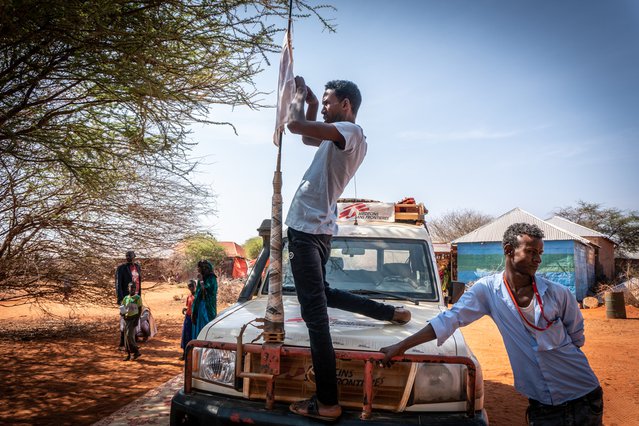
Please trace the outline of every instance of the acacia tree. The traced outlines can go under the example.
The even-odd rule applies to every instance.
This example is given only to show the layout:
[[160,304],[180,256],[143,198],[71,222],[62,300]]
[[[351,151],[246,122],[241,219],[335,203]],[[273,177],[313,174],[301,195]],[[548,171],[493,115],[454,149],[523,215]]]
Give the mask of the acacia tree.
[[624,211],[617,208],[605,208],[599,203],[593,203],[580,200],[576,206],[567,206],[556,209],[553,214],[557,215],[606,235],[618,243],[615,251],[619,254],[631,253],[639,251],[639,211]]
[[491,221],[494,217],[471,209],[463,209],[447,212],[441,216],[434,219],[429,222],[429,228],[434,234],[437,240],[444,242],[450,242],[478,228]]
[[[189,176],[197,164],[190,158],[189,126],[194,122],[224,124],[209,118],[209,107],[219,104],[260,108],[260,94],[251,83],[266,59],[266,53],[280,49],[272,39],[286,20],[274,18],[288,15],[288,0],[177,1],[74,0],[28,1],[4,1],[0,6],[0,282],[0,301],[32,301],[62,293],[72,285],[80,286],[85,299],[110,295],[113,258],[128,248],[143,248],[147,255],[170,247],[173,243],[196,231],[198,215],[213,210],[210,192],[190,185]],[[316,15],[318,9],[296,0],[297,17]]]
[[225,252],[223,248],[212,235],[205,233],[200,233],[187,237],[183,242],[184,254],[186,262],[186,268],[191,271],[196,271],[198,261],[205,259],[211,261],[216,268],[222,264],[225,258]]
[[[193,121],[217,123],[206,118],[210,106],[216,104],[260,107],[259,95],[252,85],[252,79],[261,69],[261,60],[267,52],[279,49],[271,37],[279,30],[275,25],[266,25],[270,17],[287,14],[288,1],[201,1],[59,0],[46,1],[4,1],[0,16],[0,151],[3,155],[43,165],[59,164],[83,184],[97,185],[118,177],[125,170],[141,165],[163,168],[182,176],[191,170],[191,163],[184,161],[189,148],[188,127]],[[297,0],[297,7],[307,11],[316,11]]]
[[247,240],[246,240],[243,246],[246,254],[249,259],[256,259],[262,249],[263,245],[263,237],[253,237]]
[[0,300],[30,302],[62,296],[73,288],[81,292],[85,300],[112,299],[112,276],[115,259],[120,258],[127,248],[143,248],[147,256],[173,246],[185,233],[197,226],[197,214],[207,209],[207,197],[198,188],[180,183],[162,171],[146,170],[108,187],[88,190],[73,179],[35,167],[30,163],[9,158],[0,160],[2,181],[0,187],[0,237]]

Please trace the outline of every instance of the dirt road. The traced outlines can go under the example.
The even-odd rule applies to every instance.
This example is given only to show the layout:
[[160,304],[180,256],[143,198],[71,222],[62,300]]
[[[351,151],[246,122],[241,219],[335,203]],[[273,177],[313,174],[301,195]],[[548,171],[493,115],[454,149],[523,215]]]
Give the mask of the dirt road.
[[[123,354],[117,351],[117,315],[114,307],[82,309],[72,312],[60,306],[49,306],[60,318],[47,323],[48,332],[43,332],[37,310],[31,310],[27,307],[0,308],[0,381],[2,388],[0,395],[0,424],[71,425],[86,425],[94,423],[176,376],[181,370],[179,343],[182,317],[181,310],[187,290],[183,287],[160,285],[150,289],[146,287],[143,295],[158,324],[159,334],[141,347],[143,357],[135,362],[122,362]],[[636,354],[639,337],[639,309],[628,307],[628,320],[607,320],[604,307],[582,311],[586,320],[586,344],[584,349],[605,391],[605,424],[609,426],[639,425],[639,358]],[[515,392],[508,360],[500,336],[490,319],[485,318],[462,330],[483,367],[486,387],[486,407],[492,425],[523,425],[527,400]]]
[[[626,307],[628,316],[627,320],[614,320],[606,319],[605,306],[596,309],[584,310],[586,342],[583,349],[604,390],[604,425],[609,426],[630,426],[639,425],[639,362],[637,345],[639,341],[639,308]],[[513,378],[505,348],[496,327],[490,318],[485,317],[463,329],[463,333],[483,368],[485,385],[485,403],[491,425],[526,425],[524,415],[527,405],[527,399],[515,391],[513,385]]]

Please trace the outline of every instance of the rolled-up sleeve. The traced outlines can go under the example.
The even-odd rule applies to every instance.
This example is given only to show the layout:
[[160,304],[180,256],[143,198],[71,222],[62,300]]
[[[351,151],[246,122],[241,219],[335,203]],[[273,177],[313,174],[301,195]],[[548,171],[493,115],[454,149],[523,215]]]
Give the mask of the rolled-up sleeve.
[[452,335],[457,328],[465,326],[484,316],[490,312],[487,287],[482,283],[479,282],[474,285],[455,303],[451,309],[443,312],[433,319],[430,323],[434,330],[437,337],[437,345],[440,346]]

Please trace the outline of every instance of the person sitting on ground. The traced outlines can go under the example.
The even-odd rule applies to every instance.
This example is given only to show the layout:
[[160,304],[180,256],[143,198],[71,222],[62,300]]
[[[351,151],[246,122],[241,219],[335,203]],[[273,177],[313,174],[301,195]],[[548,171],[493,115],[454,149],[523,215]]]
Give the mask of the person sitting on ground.
[[191,317],[192,313],[192,307],[194,299],[196,284],[196,280],[190,280],[187,286],[190,293],[186,300],[186,307],[182,311],[183,316],[184,314],[184,319],[182,331],[181,342],[182,355],[181,355],[180,359],[184,361],[185,355],[186,346],[191,339],[192,341],[192,321]]
[[131,358],[131,354],[133,354],[133,359],[138,359],[141,355],[136,342],[136,329],[142,308],[142,300],[140,295],[136,294],[136,288],[133,283],[128,284],[129,294],[122,299],[121,312],[125,322],[124,329],[124,337],[125,348],[127,355],[124,361],[129,361]]

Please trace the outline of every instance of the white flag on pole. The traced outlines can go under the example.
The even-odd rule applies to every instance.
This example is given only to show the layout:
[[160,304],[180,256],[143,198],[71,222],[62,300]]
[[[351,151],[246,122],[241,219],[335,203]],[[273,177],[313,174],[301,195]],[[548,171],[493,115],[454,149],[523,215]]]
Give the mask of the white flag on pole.
[[290,40],[289,30],[285,34],[280,63],[278,85],[278,95],[276,117],[276,126],[273,140],[275,145],[279,147],[279,133],[284,131],[287,122],[289,105],[292,103],[295,95],[295,83],[294,78],[292,48]]

